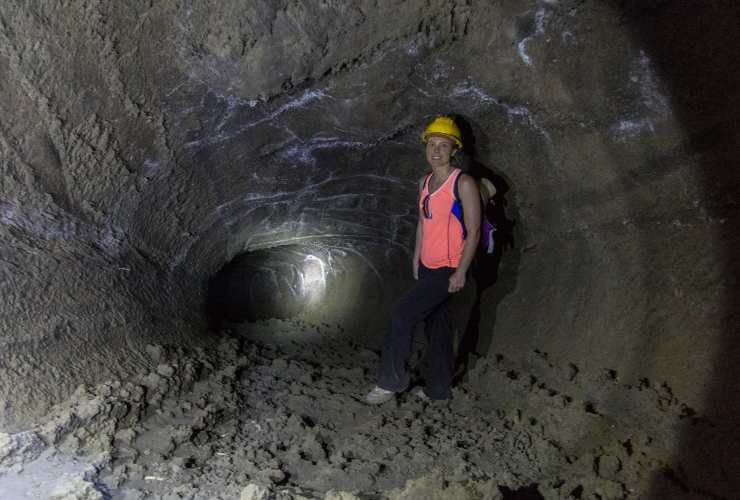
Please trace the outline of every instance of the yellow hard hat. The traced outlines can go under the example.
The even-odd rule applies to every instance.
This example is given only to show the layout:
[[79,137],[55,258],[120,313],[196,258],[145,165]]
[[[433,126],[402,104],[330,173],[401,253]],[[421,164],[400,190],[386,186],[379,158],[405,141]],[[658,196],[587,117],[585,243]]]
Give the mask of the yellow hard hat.
[[438,135],[450,138],[454,141],[457,147],[462,148],[463,146],[460,129],[458,127],[452,119],[446,116],[437,116],[427,127],[420,137],[425,144],[431,135]]

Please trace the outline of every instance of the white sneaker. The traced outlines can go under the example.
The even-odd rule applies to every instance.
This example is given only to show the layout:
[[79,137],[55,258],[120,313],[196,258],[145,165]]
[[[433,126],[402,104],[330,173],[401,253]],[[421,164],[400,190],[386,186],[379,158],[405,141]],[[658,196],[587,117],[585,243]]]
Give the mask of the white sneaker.
[[374,405],[379,405],[384,403],[394,398],[396,393],[393,391],[386,390],[376,385],[367,395],[365,399],[367,403]]
[[418,392],[417,390],[416,392],[416,396],[423,401],[427,402],[431,401],[431,399],[425,392],[423,388],[419,388]]

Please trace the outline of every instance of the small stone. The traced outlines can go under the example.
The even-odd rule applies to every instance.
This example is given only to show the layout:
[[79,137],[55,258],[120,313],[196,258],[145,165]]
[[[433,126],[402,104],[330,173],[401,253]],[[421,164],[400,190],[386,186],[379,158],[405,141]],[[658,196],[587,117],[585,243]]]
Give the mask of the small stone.
[[349,492],[332,490],[328,490],[324,497],[324,500],[360,500],[360,498],[354,494]]
[[264,469],[258,472],[258,476],[260,479],[267,482],[268,481],[272,483],[277,484],[281,482],[286,478],[285,474],[282,470],[275,468],[270,469]]
[[122,429],[116,432],[115,439],[126,445],[131,446],[136,436],[136,432],[132,429]]
[[171,377],[175,372],[175,368],[168,364],[159,364],[157,368],[157,373],[162,376],[165,377]]
[[95,390],[96,395],[102,397],[107,397],[111,396],[112,392],[112,388],[110,384],[104,384],[97,386]]
[[128,403],[122,401],[118,401],[113,404],[110,413],[111,418],[115,420],[120,420],[126,417],[129,411],[130,407]]
[[562,493],[559,490],[552,486],[543,486],[541,483],[537,490],[544,500],[561,500],[563,497]]
[[159,363],[162,357],[163,350],[162,346],[149,344],[145,348],[147,353],[154,364],[155,363]]
[[89,398],[90,394],[86,385],[84,384],[80,384],[75,390],[72,395],[71,399],[79,400],[80,399],[84,400],[85,399]]
[[9,456],[14,452],[16,448],[16,444],[11,435],[4,433],[0,433],[0,462]]
[[49,500],[104,500],[104,496],[91,482],[87,481],[80,475],[64,474],[60,479],[48,499]]
[[271,492],[269,488],[255,483],[250,483],[243,489],[240,496],[240,500],[268,500]]
[[132,387],[130,393],[131,391],[131,397],[132,401],[137,402],[139,402],[143,400],[146,393],[146,388],[143,386],[138,386],[138,385]]
[[306,493],[305,496],[302,491],[297,491],[294,487],[289,490],[282,490],[278,492],[277,496],[277,500],[316,500],[317,497],[313,496],[306,496],[310,494]]
[[142,381],[146,387],[150,389],[154,389],[165,383],[164,379],[155,372],[150,372]]
[[181,457],[175,457],[169,461],[169,467],[170,471],[174,474],[178,474],[183,472],[186,466],[185,458]]
[[596,471],[599,476],[605,478],[611,478],[621,470],[622,466],[620,459],[618,457],[611,455],[602,455],[597,460],[596,467]]

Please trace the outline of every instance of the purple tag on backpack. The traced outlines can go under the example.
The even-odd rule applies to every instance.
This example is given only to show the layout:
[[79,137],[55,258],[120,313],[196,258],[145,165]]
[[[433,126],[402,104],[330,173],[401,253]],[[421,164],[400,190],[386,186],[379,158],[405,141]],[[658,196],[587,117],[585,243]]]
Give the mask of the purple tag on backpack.
[[494,250],[495,246],[494,234],[496,230],[496,227],[488,221],[486,217],[482,217],[481,226],[481,233],[480,244],[487,254],[492,254]]

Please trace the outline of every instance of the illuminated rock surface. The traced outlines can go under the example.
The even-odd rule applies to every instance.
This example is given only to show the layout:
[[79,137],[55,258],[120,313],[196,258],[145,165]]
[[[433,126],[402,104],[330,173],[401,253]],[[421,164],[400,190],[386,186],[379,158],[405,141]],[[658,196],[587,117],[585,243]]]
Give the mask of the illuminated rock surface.
[[[740,489],[736,426],[740,414],[738,326],[738,112],[737,5],[726,3],[537,1],[219,2],[5,2],[0,8],[0,239],[0,432],[0,467],[46,476],[45,459],[72,478],[57,494],[124,497],[123,488],[173,495],[176,474],[185,498],[198,488],[237,499],[253,480],[312,498],[332,490],[404,498],[496,494],[507,499],[536,487],[545,498],[732,498]],[[393,301],[410,281],[409,258],[415,222],[416,181],[425,170],[417,136],[432,115],[456,113],[474,139],[464,164],[495,176],[513,231],[474,315],[480,354],[449,407],[429,409],[409,395],[390,408],[370,409],[357,402],[372,383],[373,358]],[[270,349],[264,337],[271,328],[284,329],[283,335],[320,332],[328,344],[310,344],[302,357],[287,347]],[[228,353],[198,351],[220,343],[228,319],[259,321],[236,329],[245,346]],[[80,451],[113,453],[72,464],[65,456]],[[250,419],[265,424],[268,435],[251,435]],[[80,383],[105,391],[92,397]],[[264,347],[249,347],[256,331]]]

